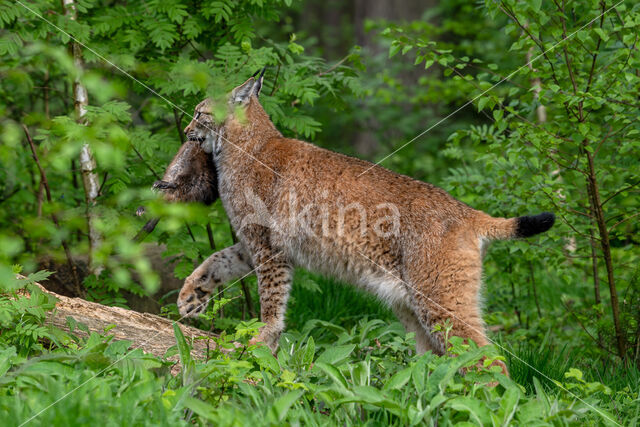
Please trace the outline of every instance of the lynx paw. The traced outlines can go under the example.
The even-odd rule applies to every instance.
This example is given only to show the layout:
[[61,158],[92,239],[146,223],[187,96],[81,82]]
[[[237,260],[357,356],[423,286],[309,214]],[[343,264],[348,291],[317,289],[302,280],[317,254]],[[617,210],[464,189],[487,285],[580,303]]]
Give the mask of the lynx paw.
[[163,190],[174,189],[178,187],[175,183],[159,180],[155,181],[152,187],[152,189],[157,190]]
[[180,315],[184,317],[195,317],[204,312],[207,307],[212,291],[206,288],[200,284],[200,280],[193,280],[191,276],[186,279],[178,297],[177,304]]
[[279,341],[280,333],[272,333],[263,329],[259,334],[259,335],[249,340],[248,345],[264,345],[268,347],[275,356],[275,354],[279,345]]

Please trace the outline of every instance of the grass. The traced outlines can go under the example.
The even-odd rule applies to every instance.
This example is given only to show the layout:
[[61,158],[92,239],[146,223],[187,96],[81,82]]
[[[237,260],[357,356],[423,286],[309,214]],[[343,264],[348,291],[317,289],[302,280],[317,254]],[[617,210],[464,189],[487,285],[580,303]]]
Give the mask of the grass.
[[384,321],[395,321],[396,319],[391,310],[372,295],[350,285],[343,284],[321,276],[314,275],[301,271],[297,271],[292,290],[287,312],[287,329],[301,329],[308,320],[317,319],[337,324],[346,327],[351,326],[364,317],[380,319]]
[[[531,392],[530,385],[536,383],[531,370],[512,361],[513,380],[505,377],[499,372],[470,369],[462,376],[461,369],[475,367],[484,356],[495,357],[494,348],[454,347],[455,356],[413,355],[414,340],[408,338],[389,310],[367,294],[318,277],[299,275],[289,313],[292,327],[307,326],[284,333],[276,357],[266,348],[246,345],[249,338],[258,332],[254,322],[238,322],[235,330],[216,339],[208,359],[191,359],[188,344],[176,326],[176,348],[166,355],[178,354],[185,370],[175,377],[169,374],[173,361],[142,354],[142,350],[127,350],[128,343],[93,334],[88,339],[64,334],[52,335],[51,330],[27,328],[43,323],[47,313],[30,309],[44,303],[18,295],[0,301],[1,320],[0,337],[0,413],[7,414],[5,425],[17,425],[54,403],[34,420],[32,425],[83,425],[101,423],[112,425],[373,425],[467,424],[498,425],[600,425],[610,418],[624,425],[634,425],[640,418],[637,387],[615,392],[573,368],[573,377],[563,378],[563,370],[577,361],[571,352],[549,350],[545,344],[518,347],[518,356],[553,379],[560,379],[566,389],[538,386]],[[39,345],[39,338],[46,338],[59,344],[50,348]],[[637,371],[626,376],[637,379]],[[236,349],[232,342],[245,343]],[[336,325],[325,319],[339,319]]]
[[534,377],[549,390],[556,387],[552,380],[559,381],[563,381],[565,374],[575,361],[575,357],[572,357],[575,352],[568,350],[564,346],[561,350],[551,346],[534,346],[526,342],[521,342],[518,346],[513,349],[511,353],[504,353],[512,380],[524,386],[528,393],[533,393],[535,390]]

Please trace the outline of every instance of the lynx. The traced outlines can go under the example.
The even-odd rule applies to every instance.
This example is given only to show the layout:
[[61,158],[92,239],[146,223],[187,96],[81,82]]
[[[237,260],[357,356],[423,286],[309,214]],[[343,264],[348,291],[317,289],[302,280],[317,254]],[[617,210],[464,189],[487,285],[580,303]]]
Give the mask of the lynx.
[[482,318],[480,302],[483,246],[491,240],[529,237],[550,229],[556,219],[552,213],[512,218],[494,218],[457,200],[438,187],[401,175],[359,159],[336,153],[302,141],[283,137],[260,104],[258,96],[263,83],[261,77],[250,78],[231,92],[228,101],[228,114],[222,122],[216,122],[211,112],[215,102],[207,98],[196,106],[194,118],[184,131],[189,140],[201,142],[204,150],[211,153],[218,172],[219,195],[240,243],[210,255],[185,281],[178,298],[178,307],[183,316],[196,316],[204,310],[209,297],[219,285],[256,270],[263,326],[254,342],[263,342],[275,352],[284,324],[285,311],[295,267],[300,267],[356,285],[375,294],[390,305],[407,330],[415,333],[417,352],[431,350],[441,355],[446,349],[441,332],[434,332],[434,326],[450,319],[452,327],[450,334],[472,340],[481,346],[489,343]]

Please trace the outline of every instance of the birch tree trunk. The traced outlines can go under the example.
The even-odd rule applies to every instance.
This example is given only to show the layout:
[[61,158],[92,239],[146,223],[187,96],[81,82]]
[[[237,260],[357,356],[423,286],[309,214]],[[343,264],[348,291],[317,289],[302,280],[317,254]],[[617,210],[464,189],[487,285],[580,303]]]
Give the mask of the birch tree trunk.
[[[80,155],[80,165],[85,196],[87,225],[88,229],[89,251],[88,255],[89,259],[89,269],[91,274],[99,275],[104,268],[95,262],[95,251],[100,247],[101,241],[101,236],[97,230],[95,224],[96,220],[94,211],[93,211],[100,188],[98,176],[96,172],[96,163],[89,145],[85,143],[82,147]],[[72,40],[71,47],[74,64],[78,71],[78,75],[73,84],[73,88],[74,106],[78,123],[86,124],[86,108],[88,104],[88,95],[87,90],[80,81],[80,76],[84,68],[82,57],[81,46]],[[74,0],[63,0],[63,6],[66,16],[73,20],[77,19]]]
[[[547,113],[546,108],[543,104],[539,104],[536,110],[537,118],[539,123],[544,124],[547,120]],[[535,77],[531,82],[532,88],[534,92],[534,99],[538,100],[541,90],[541,80],[539,77]],[[527,53],[526,59],[530,70],[535,71],[532,64],[533,52],[533,48],[530,48]]]

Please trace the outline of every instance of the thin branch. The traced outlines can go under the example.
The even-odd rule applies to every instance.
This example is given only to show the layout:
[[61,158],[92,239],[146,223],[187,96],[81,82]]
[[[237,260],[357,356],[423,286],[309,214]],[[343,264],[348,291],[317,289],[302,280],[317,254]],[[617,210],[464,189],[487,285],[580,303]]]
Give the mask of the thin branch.
[[19,191],[22,188],[18,187],[13,190],[13,191],[6,195],[3,195],[1,199],[0,197],[0,204],[3,203],[9,199]]
[[351,55],[352,54],[348,54],[335,64],[328,69],[324,71],[317,73],[316,76],[319,77],[332,72],[333,71],[345,62]]
[[104,172],[102,183],[99,188],[98,193],[99,196],[102,195],[102,192],[107,181],[108,176],[108,172]]
[[178,114],[178,110],[175,108],[173,108],[174,120],[175,120],[176,128],[182,145],[185,141],[185,136],[183,131],[181,128],[181,122],[184,115],[184,113],[182,113]]
[[560,301],[564,307],[570,314],[574,316],[577,321],[579,325],[585,332],[596,344],[599,347],[603,350],[615,356],[617,354],[616,353],[605,347],[588,331],[579,318],[564,301]]
[[547,52],[541,40],[538,39],[530,33],[526,27],[517,19],[514,13],[507,8],[505,4],[501,2],[500,9],[519,26],[521,30],[525,32],[528,36],[538,47],[541,51],[543,55],[550,67],[552,72],[552,77],[554,81],[558,86],[562,86],[557,78],[554,65],[550,59],[547,55]]
[[609,201],[621,193],[630,189],[640,184],[640,181],[637,181],[637,182],[621,189],[617,191],[607,198],[602,202],[602,206],[603,206]]
[[187,229],[188,233],[190,236],[193,242],[195,243],[196,241],[195,237],[189,225],[185,221],[185,225]]
[[154,218],[150,220],[149,220],[136,235],[133,240],[134,242],[139,243],[141,242],[153,231],[160,220],[160,218]]
[[142,156],[140,153],[132,143],[131,145],[134,151],[138,157],[149,170],[154,176],[157,180],[160,180],[161,178],[146,161]]
[[[574,74],[567,48],[567,44],[563,42],[562,49],[569,76],[573,88],[574,96],[578,96],[577,91],[578,93],[577,83]],[[566,21],[564,17],[565,13],[564,0],[563,1],[561,6],[554,0],[554,2],[558,8],[561,13],[562,35],[563,41],[567,39],[567,34]],[[578,104],[579,117],[579,121],[582,122],[584,121],[584,117],[582,109],[583,101],[582,103],[582,99]]]
[[[32,155],[40,174],[41,181],[44,187],[47,200],[51,205],[52,201],[51,193],[46,174],[40,162],[32,139],[26,125],[22,124],[23,129],[31,149]],[[67,243],[65,239],[61,239],[61,243],[65,252],[66,257],[69,268],[71,269],[74,282],[78,296],[85,295],[82,290],[75,263],[74,263]],[[51,217],[57,229],[61,229],[57,216],[52,211]]]
[[[590,237],[589,236],[579,231],[573,226],[571,222],[566,219],[561,213],[557,214],[559,215],[563,222],[573,230],[576,234],[586,238]],[[543,193],[545,194],[549,197],[552,202],[552,204],[560,211],[564,210],[557,205],[551,196],[544,192]],[[596,240],[600,241],[601,239],[596,237]]]
[[542,318],[540,305],[537,292],[537,287],[536,287],[534,271],[533,265],[531,261],[529,261],[530,277],[531,284],[533,291],[535,304],[539,318],[540,319]]
[[[635,49],[636,51],[636,46],[638,39],[638,35],[636,35],[634,42],[631,48],[629,48],[629,53],[626,58],[625,62],[620,70],[627,69],[628,63],[632,54]],[[601,93],[608,93],[609,89],[619,80],[616,78],[611,78],[610,82],[607,86]],[[603,67],[598,71],[602,74],[613,64],[618,61],[615,59],[608,64]]]
[[[598,41],[596,46],[595,51],[592,55],[592,62],[590,71],[588,81],[585,92],[589,92],[592,82],[594,74],[596,62],[599,52],[602,40],[598,35]],[[602,10],[601,17],[599,25],[601,29],[603,28],[605,9],[606,5],[604,1],[601,2]]]
[[192,42],[193,41],[189,39],[188,43],[198,55],[202,59],[206,61],[208,58],[205,57],[195,46]]
[[208,221],[206,225],[206,229],[210,246],[210,248],[214,251],[216,250],[216,246],[212,230],[211,225]]
[[281,64],[278,64],[275,78],[273,84],[272,90],[270,94],[270,96],[273,96],[277,88],[277,84],[281,66]]
[[623,223],[631,219],[640,215],[640,211],[618,222],[609,228],[609,232],[611,232],[614,228]]

